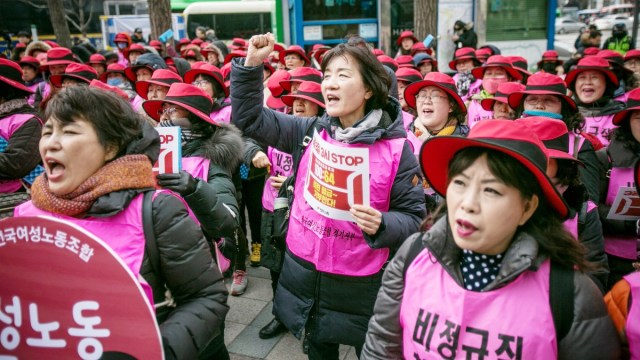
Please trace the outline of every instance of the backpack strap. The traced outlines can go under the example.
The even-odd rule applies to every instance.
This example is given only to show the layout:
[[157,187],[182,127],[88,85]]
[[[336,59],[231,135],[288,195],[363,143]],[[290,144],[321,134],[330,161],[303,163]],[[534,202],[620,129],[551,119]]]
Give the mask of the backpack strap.
[[561,340],[567,335],[571,328],[574,317],[574,270],[557,264],[551,260],[550,279],[550,302],[552,315],[556,332],[556,340],[558,347]]
[[144,193],[142,209],[142,217],[145,240],[145,250],[149,259],[152,268],[156,276],[161,277],[159,253],[153,227],[152,206],[153,198],[155,191],[148,191]]
[[422,251],[424,248],[422,241],[422,233],[418,233],[413,239],[409,238],[413,241],[411,244],[405,260],[403,271],[403,280],[406,276],[406,273],[408,268],[415,259]]
[[316,117],[311,123],[307,129],[306,128],[305,135],[301,143],[292,153],[293,163],[293,170],[292,177],[295,178],[298,168],[299,163],[304,152],[306,148],[312,141],[318,118]]

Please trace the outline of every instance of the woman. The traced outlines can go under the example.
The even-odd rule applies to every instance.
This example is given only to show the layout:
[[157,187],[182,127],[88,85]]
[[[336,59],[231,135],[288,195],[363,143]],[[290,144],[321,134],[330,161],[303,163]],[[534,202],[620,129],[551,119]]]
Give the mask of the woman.
[[[21,67],[23,74],[22,80],[24,81],[25,86],[29,88],[34,93],[38,87],[40,83],[44,81],[40,69],[40,63],[35,57],[25,56],[24,55],[18,63]],[[29,105],[33,105],[35,101],[35,94],[31,94],[28,99]]]
[[[174,309],[162,305],[156,309],[166,359],[208,359],[210,354],[224,348],[224,338],[221,331],[228,308],[226,303],[227,293],[222,276],[207,250],[207,245],[202,233],[189,214],[182,200],[168,192],[156,192],[151,206],[153,226],[160,262],[159,274],[154,270],[152,261],[145,251],[146,236],[142,222],[142,208],[144,193],[153,190],[152,164],[159,155],[159,135],[138,117],[127,102],[108,92],[92,87],[71,87],[55,96],[48,105],[39,148],[46,172],[37,178],[32,188],[32,201],[17,207],[14,216],[46,215],[72,222],[100,238],[118,254],[138,278],[142,287],[149,292],[151,305],[167,301],[165,291],[169,290],[176,304]],[[178,238],[181,246],[175,246]]]
[[[421,151],[421,162],[426,178],[438,193],[446,196],[446,209],[427,232],[418,233],[407,240],[387,267],[361,359],[388,359],[489,357],[494,358],[559,359],[617,359],[619,346],[615,331],[605,309],[601,294],[593,283],[581,270],[590,268],[579,245],[564,229],[561,220],[569,213],[566,205],[545,173],[548,159],[546,150],[540,141],[525,125],[515,121],[484,120],[471,130],[468,137],[435,137],[426,142]],[[565,296],[569,296],[572,318],[563,317],[556,330],[554,321],[567,313],[553,310],[556,304],[568,305]],[[550,284],[550,278],[573,287],[573,291],[566,291],[566,287]]]
[[482,81],[474,77],[471,73],[474,67],[482,65],[481,63],[476,57],[474,49],[469,47],[464,47],[455,51],[453,60],[449,63],[449,67],[457,72],[453,77],[459,95],[463,100],[465,104],[468,104],[470,98],[480,91]]
[[125,68],[121,65],[116,63],[108,65],[107,70],[99,77],[101,81],[109,85],[117,87],[123,91],[126,92],[129,98],[129,102],[134,106],[133,103],[136,98],[137,93],[132,85],[132,82],[126,77],[125,72]]
[[525,90],[515,92],[508,97],[509,106],[516,109],[516,117],[541,116],[562,120],[566,125],[569,131],[569,146],[568,153],[580,160],[585,166],[579,169],[581,182],[585,185],[589,198],[597,204],[600,199],[600,173],[599,164],[591,141],[587,141],[586,136],[597,141],[589,135],[583,132],[584,124],[584,118],[577,109],[575,102],[568,96],[566,87],[562,79],[558,76],[547,73],[535,73],[528,79]]
[[99,77],[107,70],[107,61],[105,57],[101,54],[92,54],[89,59],[89,60],[86,64],[94,68],[96,71]]
[[623,276],[635,271],[634,264],[638,258],[638,250],[636,220],[627,219],[611,208],[617,198],[624,200],[623,191],[629,187],[633,187],[635,183],[633,168],[640,155],[640,88],[630,91],[626,109],[619,112],[613,117],[612,122],[615,128],[611,142],[604,153],[598,153],[603,160],[603,177],[606,181],[601,193],[599,208],[605,240],[605,248],[608,258],[610,269],[609,285],[613,287]]
[[185,73],[184,77],[185,83],[194,85],[205,91],[209,97],[213,98],[213,105],[209,116],[214,123],[223,123],[230,124],[231,110],[230,103],[228,99],[229,92],[224,83],[222,72],[215,66],[207,64],[201,64],[193,68]]
[[411,55],[412,46],[419,41],[411,30],[406,30],[401,33],[396,42],[396,43],[399,48],[394,58],[398,58],[399,56],[406,55]]
[[568,73],[565,79],[567,86],[573,93],[573,97],[578,106],[578,110],[585,117],[585,124],[584,131],[589,134],[596,136],[604,146],[608,145],[611,138],[611,134],[614,128],[612,121],[614,114],[624,108],[624,104],[613,100],[614,92],[618,87],[619,83],[615,75],[610,69],[608,61],[606,59],[596,56],[589,56],[580,60],[576,68]]
[[398,99],[401,105],[403,112],[403,116],[405,120],[405,125],[408,126],[412,123],[417,114],[414,108],[409,107],[404,98],[404,90],[411,84],[422,80],[422,76],[420,72],[416,70],[411,68],[403,67],[395,71],[396,76],[398,85],[398,93],[399,97]]
[[508,82],[518,81],[522,79],[522,74],[513,67],[512,63],[507,57],[500,55],[492,55],[483,66],[474,68],[471,73],[475,79],[482,79],[481,90],[480,92],[472,96],[468,107],[468,125],[470,129],[480,121],[493,118],[493,113],[483,109],[480,103],[482,99],[492,98],[497,91],[498,86],[503,83]]
[[428,54],[425,53],[421,54],[420,53],[413,56],[414,66],[419,70],[423,78],[428,73],[433,72],[437,72],[438,68],[437,61]]
[[297,45],[291,45],[285,50],[280,51],[279,56],[279,62],[284,65],[287,70],[293,70],[300,67],[306,67],[310,66],[310,61],[307,56],[303,48]]
[[[174,83],[178,83],[182,82],[182,78],[176,73],[167,69],[157,69],[152,75],[151,79],[139,81],[135,83],[135,91],[139,97],[145,100],[163,100],[167,95],[170,85]],[[151,117],[147,115],[143,108],[138,113],[142,115],[152,126],[157,126],[158,122]]]
[[41,173],[36,170],[40,160],[38,153],[37,142],[43,125],[36,110],[27,103],[27,98],[32,94],[32,90],[25,86],[22,80],[23,76],[22,70],[18,64],[8,59],[0,59],[0,194],[19,192],[26,192],[22,181],[27,180],[28,184],[32,183],[34,178]]
[[493,119],[512,120],[517,118],[515,109],[511,108],[508,103],[508,96],[512,93],[525,90],[525,86],[516,82],[507,82],[499,85],[495,94],[494,97],[481,100],[481,106],[485,111],[489,111],[493,113]]
[[[325,54],[322,66],[324,78],[321,86],[326,108],[324,117],[302,118],[275,112],[262,106],[262,63],[268,56],[275,42],[272,34],[252,36],[246,60],[234,60],[232,68],[232,119],[245,133],[258,141],[288,153],[298,152],[308,130],[313,124],[317,132],[307,150],[321,143],[334,151],[354,153],[359,150],[369,154],[369,171],[365,170],[363,176],[369,178],[370,190],[351,188],[353,196],[362,195],[361,190],[371,194],[370,206],[357,204],[330,207],[332,191],[323,187],[324,195],[307,191],[307,197],[303,195],[305,179],[309,176],[309,160],[322,161],[313,151],[305,151],[299,164],[286,242],[287,249],[274,301],[274,313],[296,337],[300,338],[305,331],[309,340],[309,359],[337,359],[339,343],[355,346],[358,355],[363,344],[367,321],[371,314],[383,267],[389,256],[400,244],[398,240],[416,230],[420,216],[424,216],[424,198],[417,183],[418,175],[416,159],[405,139],[400,106],[396,100],[388,97],[389,79],[384,69],[371,52],[358,46],[341,44]],[[326,201],[330,206],[316,206],[316,211],[304,200],[309,196]],[[329,211],[349,220],[340,220],[323,215],[320,211]],[[328,168],[337,165],[329,155]],[[332,182],[331,174],[327,173],[327,181]]]

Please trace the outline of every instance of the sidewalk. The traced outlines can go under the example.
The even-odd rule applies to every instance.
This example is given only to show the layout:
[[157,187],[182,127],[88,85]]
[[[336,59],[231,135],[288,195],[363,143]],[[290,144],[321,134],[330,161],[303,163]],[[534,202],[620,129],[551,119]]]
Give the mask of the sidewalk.
[[[269,272],[266,268],[247,266],[248,276],[248,285],[247,290],[243,295],[236,297],[230,295],[228,301],[230,310],[226,318],[225,341],[232,360],[256,360],[260,359],[273,360],[306,360],[307,356],[302,351],[301,342],[289,333],[283,334],[271,339],[265,340],[260,339],[258,335],[259,330],[274,318],[271,312],[272,306],[272,292]],[[340,346],[340,360],[357,360],[354,348],[349,346]],[[232,279],[226,279],[228,289]]]

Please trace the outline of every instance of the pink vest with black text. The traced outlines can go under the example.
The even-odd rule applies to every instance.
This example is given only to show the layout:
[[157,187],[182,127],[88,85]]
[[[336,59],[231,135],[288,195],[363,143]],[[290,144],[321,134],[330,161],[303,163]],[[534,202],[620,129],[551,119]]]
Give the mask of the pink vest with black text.
[[[292,207],[286,241],[288,247],[293,254],[309,262],[313,263],[318,271],[334,274],[353,276],[368,276],[378,273],[389,257],[389,248],[372,249],[365,240],[361,229],[353,222],[330,219],[316,212],[304,199],[304,191],[308,170],[311,145],[305,151],[299,164],[300,171],[296,177],[294,192],[295,200]],[[331,144],[342,147],[364,147],[369,150],[370,188],[370,206],[382,212],[388,211],[390,203],[390,193],[399,165],[405,138],[386,140],[379,140],[370,145],[358,144],[344,144],[330,138],[323,129],[318,135]]]
[[557,349],[555,329],[549,301],[550,260],[544,261],[537,271],[527,270],[510,283],[502,288],[486,292],[477,292],[466,290],[457,283],[425,248],[407,268],[400,312],[404,359],[557,359]]
[[480,100],[472,100],[468,106],[467,123],[470,129],[478,123],[479,121],[491,119],[493,118],[493,111],[488,111],[483,109],[480,103]]
[[142,216],[142,205],[144,194],[140,194],[132,200],[127,208],[113,216],[94,218],[77,218],[45,211],[38,208],[30,201],[16,207],[14,213],[14,217],[37,216],[44,215],[71,222],[81,227],[101,239],[118,255],[137,278],[149,301],[152,308],[154,303],[151,287],[140,275],[140,270],[144,255],[145,247],[145,237]]
[[[34,117],[40,121],[34,114],[15,114],[0,120],[0,136],[6,140],[9,141],[14,132],[24,125],[29,120]],[[13,179],[11,180],[0,180],[0,194],[15,192],[21,188],[22,184],[19,179]]]
[[596,136],[602,143],[605,147],[609,145],[610,140],[609,139],[615,127],[612,122],[614,114],[610,114],[612,115],[607,115],[591,117],[585,117],[585,124],[584,131],[588,133]]
[[633,300],[631,302],[631,306],[629,310],[625,327],[625,331],[629,346],[631,356],[631,360],[640,360],[640,272],[634,272],[623,277],[630,284],[630,295]]
[[[292,155],[271,147],[268,147],[267,156],[271,164],[269,175],[272,176],[283,176],[288,177],[292,175],[293,171],[293,160]],[[273,212],[274,210],[274,201],[278,194],[279,190],[271,186],[271,180],[267,179],[265,182],[262,198],[262,205],[264,209]]]
[[[612,255],[626,259],[634,260],[637,259],[637,241],[635,234],[629,234],[628,236],[620,235],[613,235],[604,233],[605,245],[605,252]],[[620,187],[634,187],[634,181],[633,168],[620,168],[612,167],[610,175],[608,189],[605,204],[611,207],[618,193]]]

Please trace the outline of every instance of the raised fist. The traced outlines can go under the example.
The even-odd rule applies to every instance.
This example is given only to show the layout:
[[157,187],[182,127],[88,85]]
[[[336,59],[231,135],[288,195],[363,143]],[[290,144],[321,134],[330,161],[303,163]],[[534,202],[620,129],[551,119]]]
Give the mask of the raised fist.
[[268,33],[261,35],[253,35],[249,41],[249,45],[245,62],[245,66],[249,67],[253,66],[257,66],[263,63],[264,60],[267,59],[270,54],[274,49],[275,39],[272,33]]

